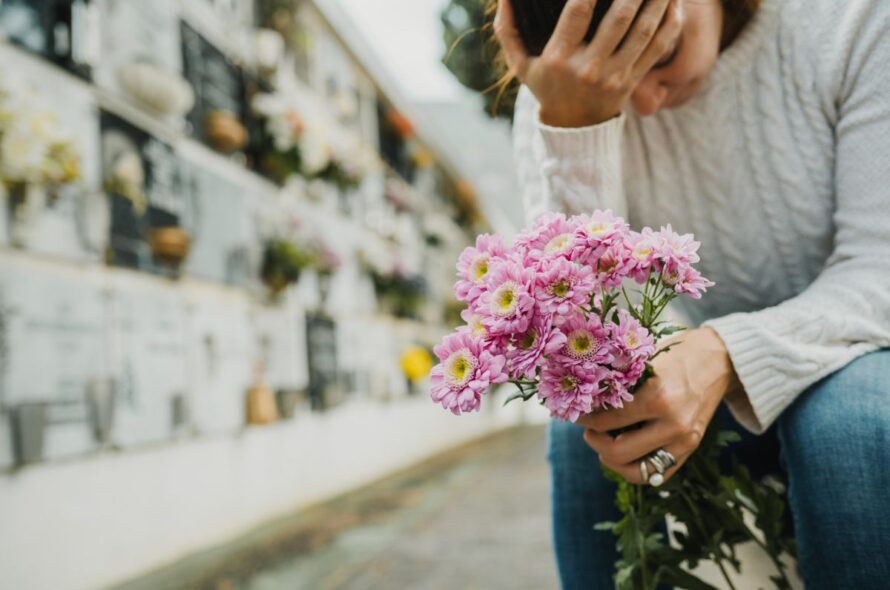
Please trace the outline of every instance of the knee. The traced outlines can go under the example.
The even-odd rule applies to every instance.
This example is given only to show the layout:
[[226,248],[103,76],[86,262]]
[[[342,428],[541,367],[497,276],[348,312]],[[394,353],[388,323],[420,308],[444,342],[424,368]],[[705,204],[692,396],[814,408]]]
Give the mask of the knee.
[[783,453],[790,469],[806,469],[834,479],[840,474],[852,471],[860,472],[865,465],[874,467],[876,471],[884,471],[880,463],[886,461],[887,440],[890,433],[890,388],[886,376],[890,371],[890,351],[882,351],[863,356],[813,386],[802,394],[780,419],[778,427]]

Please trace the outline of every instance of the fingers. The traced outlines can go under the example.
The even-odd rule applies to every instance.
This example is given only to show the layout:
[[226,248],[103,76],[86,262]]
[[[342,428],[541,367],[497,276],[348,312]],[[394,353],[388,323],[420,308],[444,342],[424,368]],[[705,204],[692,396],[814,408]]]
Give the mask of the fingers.
[[683,430],[678,426],[667,421],[658,420],[647,424],[639,429],[623,433],[614,438],[609,434],[587,429],[584,434],[584,440],[592,449],[598,453],[603,461],[610,465],[623,465],[636,462],[658,449],[673,445],[682,444]]
[[[640,485],[648,485],[649,482],[643,480],[643,475],[640,466],[641,460],[626,464],[613,464],[601,457],[601,463],[605,466],[619,474],[630,483]],[[682,452],[680,447],[672,446],[663,448],[673,455],[677,460],[677,464],[666,469],[663,475],[665,483],[672,478],[686,462],[691,454],[691,452]],[[649,477],[658,471],[654,463],[647,458],[645,463]]]
[[523,42],[516,27],[514,15],[510,0],[498,0],[498,7],[493,26],[497,38],[503,50],[507,64],[512,73],[522,80],[527,71],[530,58]]
[[634,74],[641,77],[647,73],[672,50],[677,46],[682,29],[683,13],[681,0],[673,0],[666,13],[662,24],[658,32],[634,66]]
[[592,20],[597,0],[568,0],[564,7],[554,32],[545,48],[544,53],[554,57],[566,59],[574,53],[583,42]]
[[627,66],[631,66],[637,62],[658,32],[664,19],[670,0],[649,0],[639,13],[630,31],[619,47],[615,55],[618,61]]
[[599,56],[607,58],[613,54],[630,29],[644,0],[616,0],[608,10],[588,49],[588,57]]

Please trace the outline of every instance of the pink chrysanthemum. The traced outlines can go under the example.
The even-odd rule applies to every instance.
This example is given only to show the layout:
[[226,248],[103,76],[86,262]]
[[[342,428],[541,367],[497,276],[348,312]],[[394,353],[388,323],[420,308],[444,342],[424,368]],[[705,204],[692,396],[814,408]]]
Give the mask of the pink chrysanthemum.
[[448,336],[433,350],[441,362],[431,370],[431,399],[457,415],[466,412],[477,411],[481,404],[481,398],[491,385],[505,383],[509,378],[505,370],[506,359],[502,356],[494,355],[485,350],[478,339],[472,338],[468,331],[462,330]]
[[532,228],[518,237],[514,246],[520,251],[524,253],[528,261],[535,262],[547,257],[572,257],[575,245],[575,234],[578,227],[578,218],[566,218],[565,214],[551,212],[541,216]]
[[575,251],[572,257],[580,263],[595,265],[595,261],[608,247],[617,242],[623,241],[629,230],[627,223],[621,218],[614,215],[611,210],[598,210],[589,216],[585,215],[578,216],[578,228],[576,234]]
[[695,269],[689,265],[673,260],[669,260],[664,266],[662,273],[662,280],[667,286],[672,288],[678,294],[684,294],[689,296],[694,299],[700,299],[707,288],[714,286],[713,282],[705,278]]
[[490,335],[494,337],[515,335],[526,331],[535,313],[535,301],[532,294],[535,274],[534,270],[514,260],[500,260],[490,271],[485,280],[485,289],[473,307],[473,311],[482,317],[482,323],[488,331]]
[[632,401],[633,397],[629,390],[639,379],[639,377],[631,383],[628,383],[627,375],[613,370],[610,375],[603,381],[603,390],[601,394],[598,398],[599,407],[622,408],[625,402]]
[[514,379],[534,379],[537,375],[537,369],[546,357],[559,351],[566,344],[566,336],[559,330],[554,328],[552,320],[545,316],[538,316],[526,332],[515,339],[512,349],[506,353],[510,369],[510,373]]
[[647,281],[651,269],[660,270],[658,266],[659,260],[659,252],[662,240],[660,235],[655,233],[651,228],[644,228],[641,233],[631,232],[626,241],[627,246],[630,251],[629,259],[632,265],[629,275],[642,285]]
[[579,306],[587,306],[590,302],[590,295],[595,289],[596,285],[591,267],[581,266],[563,258],[556,258],[544,261],[537,276],[534,293],[541,312],[551,314],[567,315]]
[[580,416],[588,414],[598,408],[599,398],[603,391],[602,381],[610,374],[604,367],[594,365],[588,367],[557,362],[547,362],[543,367],[538,392],[538,396],[549,410],[552,416],[561,420],[575,422]]
[[618,312],[617,323],[608,323],[608,334],[611,342],[616,350],[629,353],[635,358],[650,358],[655,352],[655,341],[651,333],[635,318],[626,310],[622,309]]
[[681,235],[675,232],[669,223],[666,227],[662,227],[660,231],[653,234],[656,238],[656,255],[664,262],[673,261],[677,263],[689,265],[699,262],[700,258],[697,252],[701,244],[694,240],[694,236],[690,234]]
[[566,365],[575,364],[585,365],[602,364],[607,364],[611,359],[612,352],[608,332],[601,322],[599,316],[592,314],[587,318],[582,312],[577,312],[564,319],[559,328],[566,336],[566,343],[556,354],[558,361]]
[[605,249],[592,264],[596,271],[596,279],[601,288],[612,289],[620,286],[636,266],[635,261],[632,257],[632,253],[625,240],[617,240]]
[[505,256],[506,250],[500,237],[486,234],[477,237],[476,246],[466,248],[460,256],[457,264],[458,280],[454,287],[455,294],[459,301],[472,302],[480,296],[484,288],[484,280],[489,272],[494,260]]

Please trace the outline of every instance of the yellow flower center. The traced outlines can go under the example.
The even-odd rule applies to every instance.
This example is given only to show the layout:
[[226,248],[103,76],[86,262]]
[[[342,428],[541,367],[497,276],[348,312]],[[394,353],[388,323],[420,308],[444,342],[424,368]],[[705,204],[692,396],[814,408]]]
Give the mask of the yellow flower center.
[[568,281],[564,280],[563,281],[559,281],[550,285],[549,292],[556,297],[563,298],[568,295],[570,289],[570,285]]
[[518,344],[521,349],[525,350],[529,350],[533,348],[537,342],[538,336],[536,330],[530,330],[524,334]]
[[467,349],[460,349],[451,355],[446,362],[445,371],[445,378],[447,383],[452,387],[463,387],[472,378],[477,363],[475,359]]
[[481,282],[484,277],[486,276],[489,271],[489,255],[481,255],[475,259],[471,267],[470,276],[473,281],[477,283]]
[[501,285],[495,292],[492,297],[491,308],[492,313],[499,316],[506,316],[511,314],[515,310],[517,303],[517,297],[518,285],[512,281],[508,281]]
[[569,233],[564,233],[555,237],[549,241],[544,250],[546,254],[552,254],[568,250],[573,244],[573,235]]
[[569,355],[575,358],[582,359],[590,358],[598,351],[600,344],[597,338],[587,330],[577,330],[569,336],[567,344]]
[[640,344],[640,340],[634,332],[628,332],[625,338],[626,345],[630,348],[636,348]]
[[578,380],[571,376],[566,376],[561,379],[560,384],[564,391],[569,391],[574,390],[578,384]]

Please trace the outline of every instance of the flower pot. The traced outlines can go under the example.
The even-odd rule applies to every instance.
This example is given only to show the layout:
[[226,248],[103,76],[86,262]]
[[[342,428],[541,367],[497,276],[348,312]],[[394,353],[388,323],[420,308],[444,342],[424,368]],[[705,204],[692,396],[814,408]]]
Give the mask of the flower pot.
[[188,256],[191,244],[191,237],[186,231],[177,227],[164,227],[162,228],[154,228],[149,231],[149,243],[152,253],[156,260],[174,268],[179,268]]
[[271,389],[264,385],[256,385],[248,391],[246,402],[246,420],[248,425],[263,425],[275,422],[278,418],[277,406],[275,396]]
[[205,123],[205,133],[208,140],[213,147],[223,153],[232,153],[242,148],[247,144],[248,138],[247,129],[232,112],[224,111],[214,111],[207,115]]
[[293,418],[297,406],[301,398],[301,393],[296,390],[280,390],[276,392],[276,398],[278,413],[284,419],[289,419]]
[[176,394],[171,399],[171,425],[174,433],[181,433],[187,428],[190,422],[191,418],[190,406],[188,398],[182,394]]
[[20,185],[9,190],[8,195],[7,211],[9,223],[9,240],[12,245],[19,248],[27,248],[34,240],[38,220],[47,206],[47,193],[43,188],[35,185]]
[[11,409],[11,416],[13,440],[13,447],[16,464],[21,465],[36,463],[43,460],[45,433],[47,425],[48,403],[44,402],[32,402],[28,403],[21,403]]
[[115,391],[114,382],[109,379],[96,379],[89,383],[86,394],[86,398],[91,428],[95,440],[103,445],[109,441],[113,427],[115,402]]

